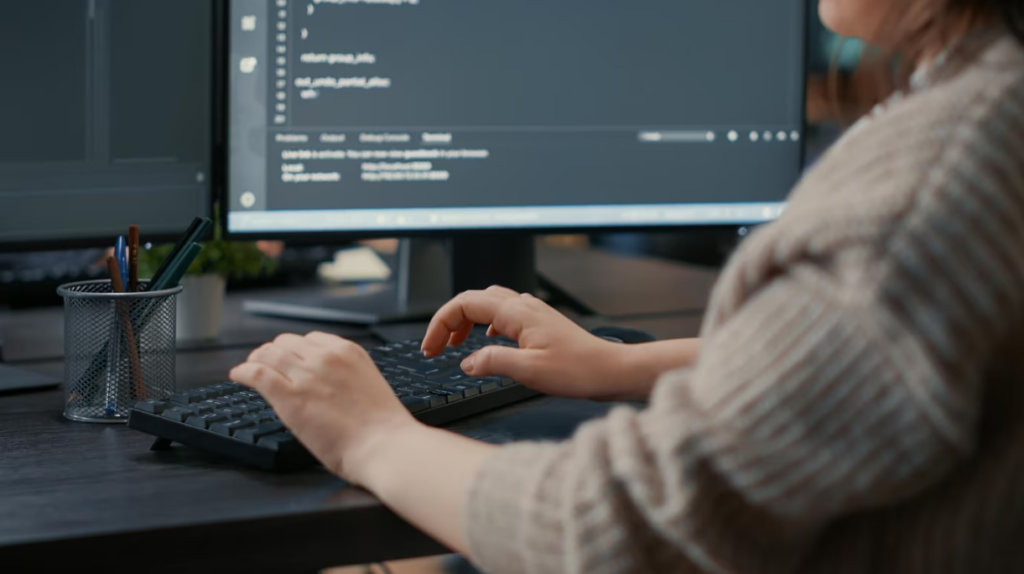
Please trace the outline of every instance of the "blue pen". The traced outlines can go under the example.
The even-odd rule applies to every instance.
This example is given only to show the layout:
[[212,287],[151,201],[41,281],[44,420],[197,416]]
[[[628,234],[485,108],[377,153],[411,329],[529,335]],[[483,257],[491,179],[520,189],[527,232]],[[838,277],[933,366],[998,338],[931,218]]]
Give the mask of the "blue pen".
[[115,251],[114,255],[120,268],[120,273],[122,277],[122,284],[127,286],[129,282],[128,251],[125,236],[118,236],[115,245]]

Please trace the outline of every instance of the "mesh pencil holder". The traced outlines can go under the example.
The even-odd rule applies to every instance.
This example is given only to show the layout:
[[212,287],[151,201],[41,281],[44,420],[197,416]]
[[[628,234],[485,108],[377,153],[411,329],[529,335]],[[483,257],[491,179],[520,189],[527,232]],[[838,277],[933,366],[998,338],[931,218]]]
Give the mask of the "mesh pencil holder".
[[113,293],[109,280],[70,283],[58,288],[58,294],[64,299],[65,417],[76,421],[100,423],[125,423],[130,410],[137,400],[168,398],[175,391],[176,296],[183,290],[182,286],[154,292]]

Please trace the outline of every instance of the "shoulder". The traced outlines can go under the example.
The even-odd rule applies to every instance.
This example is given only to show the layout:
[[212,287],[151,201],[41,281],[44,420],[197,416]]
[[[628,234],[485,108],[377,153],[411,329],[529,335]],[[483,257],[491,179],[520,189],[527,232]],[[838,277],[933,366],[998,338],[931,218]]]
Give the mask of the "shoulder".
[[[1010,265],[1024,257],[1024,50],[1010,37],[998,41],[954,77],[898,103],[847,136],[819,161],[794,190],[780,219],[757,232],[744,243],[722,275],[716,295],[726,314],[780,273],[805,265],[832,276],[836,288],[855,298],[873,299],[883,291],[920,272],[980,273],[979,261],[1000,262],[999,277],[1008,277]],[[944,265],[923,265],[924,257],[942,259]],[[1008,259],[1002,252],[1015,250],[1018,254]],[[900,292],[908,293],[909,286],[900,285]],[[1024,279],[1016,286],[1024,293]]]
[[958,75],[932,88],[903,100],[840,141],[807,174],[791,195],[785,213],[772,232],[784,235],[804,235],[820,249],[829,249],[847,244],[868,243],[884,250],[912,217],[927,223],[948,210],[957,210],[976,199],[977,187],[983,187],[985,192],[1009,197],[1024,195],[1024,93],[1024,49],[1009,37],[999,40]]

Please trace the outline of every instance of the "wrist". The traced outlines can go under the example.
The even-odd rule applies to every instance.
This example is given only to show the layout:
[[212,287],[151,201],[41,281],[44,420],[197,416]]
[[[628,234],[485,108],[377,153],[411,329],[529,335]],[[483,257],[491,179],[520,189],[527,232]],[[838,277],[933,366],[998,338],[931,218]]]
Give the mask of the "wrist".
[[344,471],[336,473],[353,483],[375,492],[382,480],[391,474],[388,469],[395,456],[401,456],[402,445],[409,443],[408,436],[424,430],[424,425],[409,415],[363,429],[358,439],[343,447],[344,451],[340,458]]
[[592,400],[631,400],[637,398],[642,398],[645,394],[645,390],[642,384],[643,377],[638,370],[644,368],[643,362],[638,356],[638,349],[636,345],[630,345],[615,343],[606,343],[605,347],[599,350],[597,364],[601,373],[600,382],[595,388],[596,392]]

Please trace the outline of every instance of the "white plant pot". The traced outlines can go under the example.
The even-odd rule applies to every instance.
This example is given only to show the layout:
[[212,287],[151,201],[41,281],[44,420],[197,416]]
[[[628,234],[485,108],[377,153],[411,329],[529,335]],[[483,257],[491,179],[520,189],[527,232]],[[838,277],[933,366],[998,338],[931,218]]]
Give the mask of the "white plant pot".
[[217,274],[207,274],[203,275],[186,275],[181,282],[184,289],[178,296],[176,314],[178,340],[198,340],[215,339],[220,335],[222,311],[226,287],[226,279]]

